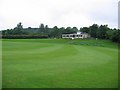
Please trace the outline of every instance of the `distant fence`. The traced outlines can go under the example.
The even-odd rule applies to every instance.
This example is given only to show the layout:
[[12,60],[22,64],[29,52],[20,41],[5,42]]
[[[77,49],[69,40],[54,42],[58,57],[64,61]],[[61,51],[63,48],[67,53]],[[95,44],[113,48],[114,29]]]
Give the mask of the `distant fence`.
[[44,38],[48,38],[47,34],[46,36],[33,35],[3,35],[1,36],[0,37],[0,38],[7,39],[35,39]]

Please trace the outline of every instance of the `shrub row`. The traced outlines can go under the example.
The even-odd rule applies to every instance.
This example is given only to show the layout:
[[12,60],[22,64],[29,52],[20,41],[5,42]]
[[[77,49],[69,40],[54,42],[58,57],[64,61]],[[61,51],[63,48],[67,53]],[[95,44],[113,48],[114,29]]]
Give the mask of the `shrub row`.
[[48,38],[48,36],[44,36],[34,35],[4,35],[0,36],[0,38],[7,39],[31,39],[44,38]]

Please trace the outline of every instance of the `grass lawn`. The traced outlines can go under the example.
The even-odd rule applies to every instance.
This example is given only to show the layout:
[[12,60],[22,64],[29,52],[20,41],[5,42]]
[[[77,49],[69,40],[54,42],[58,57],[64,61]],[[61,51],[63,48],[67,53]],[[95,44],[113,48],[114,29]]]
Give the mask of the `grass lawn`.
[[114,88],[118,87],[118,48],[116,43],[112,43],[111,41],[103,40],[82,40],[54,39],[4,39],[3,41],[3,45],[2,49],[3,53],[3,88]]

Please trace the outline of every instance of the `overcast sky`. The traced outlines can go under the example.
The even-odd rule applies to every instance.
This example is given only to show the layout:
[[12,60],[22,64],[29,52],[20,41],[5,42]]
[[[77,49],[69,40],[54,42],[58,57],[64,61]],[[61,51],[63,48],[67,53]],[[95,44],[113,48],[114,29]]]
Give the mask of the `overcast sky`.
[[118,1],[120,0],[0,0],[0,29],[8,29],[13,28],[18,24],[16,23],[22,22],[24,28],[25,27],[39,27],[40,24],[43,23],[46,25],[49,25],[47,26],[52,27],[56,25],[59,27],[64,27],[71,26],[71,27],[75,26],[79,28],[81,27],[88,26],[95,24],[101,25],[102,24],[108,24],[109,27],[113,28],[117,28],[118,26]]

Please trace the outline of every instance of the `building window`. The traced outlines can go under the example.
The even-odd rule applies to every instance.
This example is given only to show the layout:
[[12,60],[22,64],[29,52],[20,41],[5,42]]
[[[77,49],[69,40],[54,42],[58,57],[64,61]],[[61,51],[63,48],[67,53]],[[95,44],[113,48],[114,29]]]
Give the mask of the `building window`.
[[69,37],[69,35],[66,36]]
[[72,36],[75,37],[75,35]]

